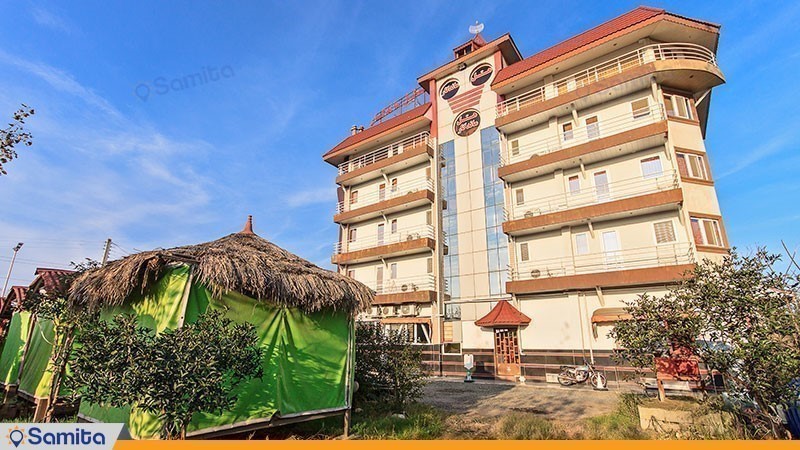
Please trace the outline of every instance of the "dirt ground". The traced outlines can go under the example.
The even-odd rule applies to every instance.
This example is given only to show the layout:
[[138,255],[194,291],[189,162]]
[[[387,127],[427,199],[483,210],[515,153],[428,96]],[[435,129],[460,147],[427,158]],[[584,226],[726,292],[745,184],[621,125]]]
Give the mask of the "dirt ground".
[[490,428],[499,417],[510,412],[523,412],[541,415],[545,418],[566,424],[575,423],[586,418],[612,412],[617,404],[619,391],[595,391],[587,387],[565,387],[541,383],[531,383],[524,385],[508,383],[485,382],[465,383],[459,380],[448,380],[434,379],[426,385],[421,401],[443,411],[454,414],[447,420],[453,434],[478,437],[489,432]]

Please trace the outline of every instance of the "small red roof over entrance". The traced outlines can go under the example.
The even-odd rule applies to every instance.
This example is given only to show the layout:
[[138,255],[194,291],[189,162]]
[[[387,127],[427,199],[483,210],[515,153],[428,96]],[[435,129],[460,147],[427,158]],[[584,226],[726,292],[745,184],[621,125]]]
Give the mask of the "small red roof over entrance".
[[517,309],[506,300],[500,300],[497,304],[488,314],[475,322],[476,325],[484,327],[509,326],[527,325],[532,320]]

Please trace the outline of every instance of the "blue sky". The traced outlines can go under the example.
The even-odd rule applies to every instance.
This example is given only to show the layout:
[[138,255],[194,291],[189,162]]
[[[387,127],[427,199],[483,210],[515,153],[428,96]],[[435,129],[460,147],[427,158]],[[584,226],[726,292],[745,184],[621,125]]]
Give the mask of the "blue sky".
[[[114,238],[113,258],[132,251],[212,240],[240,229],[247,214],[254,214],[257,233],[318,264],[329,267],[329,255],[338,230],[331,220],[335,201],[334,168],[322,162],[320,155],[345,137],[351,124],[367,124],[375,112],[413,88],[417,76],[449,60],[452,48],[468,38],[467,27],[477,19],[485,23],[487,39],[510,32],[525,57],[637,6],[636,2],[457,2],[453,1],[365,2],[304,1],[300,2],[27,2],[2,0],[0,20],[0,118],[5,121],[22,101],[38,111],[29,123],[36,143],[7,167],[11,175],[0,178],[0,269],[4,276],[14,243],[25,242],[11,284],[28,284],[35,266],[62,266],[85,257],[100,258],[104,238]],[[683,15],[723,24],[718,58],[729,83],[714,90],[707,143],[731,243],[746,250],[762,244],[778,251],[781,238],[793,247],[800,244],[800,192],[798,140],[800,136],[800,90],[796,89],[800,63],[800,40],[796,36],[800,2],[699,2],[649,2]],[[171,80],[217,71],[221,74],[195,86],[164,88]]]

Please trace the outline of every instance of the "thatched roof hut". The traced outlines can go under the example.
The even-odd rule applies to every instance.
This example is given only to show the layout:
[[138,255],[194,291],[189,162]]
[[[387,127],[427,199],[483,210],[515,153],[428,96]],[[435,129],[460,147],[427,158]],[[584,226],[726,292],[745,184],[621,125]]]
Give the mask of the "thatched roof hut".
[[[219,414],[199,413],[194,415],[187,436],[213,436],[350,411],[352,396],[356,314],[370,306],[374,294],[369,288],[342,275],[322,269],[256,235],[252,229],[252,218],[242,231],[208,243],[137,253],[81,274],[71,285],[70,298],[74,307],[97,310],[105,320],[119,313],[135,314],[141,325],[157,331],[180,328],[210,310],[220,311],[235,322],[252,324],[256,328],[260,345],[266,352],[262,362],[263,378],[250,380],[236,389],[237,403],[232,409]],[[78,415],[87,421],[127,422],[132,435],[141,438],[153,437],[159,428],[160,419],[143,411],[127,408],[120,409],[82,402]]]
[[95,309],[120,305],[133,296],[145,295],[167,271],[176,264],[188,264],[193,266],[193,278],[217,295],[229,291],[238,292],[258,300],[311,312],[327,309],[340,310],[356,313],[369,308],[374,294],[364,285],[343,275],[323,269],[279,247],[254,233],[251,215],[243,230],[211,242],[142,252],[111,262],[100,268],[86,272],[74,281],[70,290],[71,298],[75,305]]

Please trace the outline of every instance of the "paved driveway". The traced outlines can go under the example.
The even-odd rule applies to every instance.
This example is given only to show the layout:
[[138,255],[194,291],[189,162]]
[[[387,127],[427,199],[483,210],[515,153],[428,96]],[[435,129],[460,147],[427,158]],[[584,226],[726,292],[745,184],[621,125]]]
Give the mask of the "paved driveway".
[[509,383],[487,382],[464,383],[460,380],[450,380],[434,379],[425,387],[422,402],[448,412],[460,415],[465,419],[491,419],[512,411],[533,413],[554,420],[569,422],[610,412],[614,410],[617,404],[619,391],[595,391],[588,387],[565,387],[542,383],[530,383],[523,385]]

